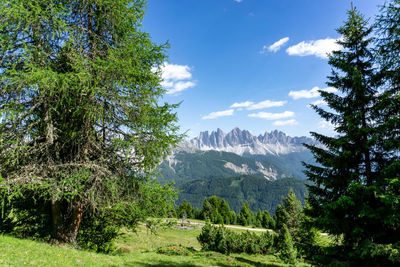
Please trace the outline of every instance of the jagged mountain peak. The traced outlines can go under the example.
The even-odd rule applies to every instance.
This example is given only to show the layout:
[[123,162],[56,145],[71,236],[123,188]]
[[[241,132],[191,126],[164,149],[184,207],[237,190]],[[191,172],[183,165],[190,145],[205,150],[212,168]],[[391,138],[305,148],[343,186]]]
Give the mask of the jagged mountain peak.
[[214,150],[232,152],[241,155],[246,153],[251,154],[286,154],[304,150],[303,143],[312,144],[317,143],[313,139],[306,137],[291,137],[287,135],[282,131],[276,130],[255,136],[247,130],[242,130],[237,127],[227,133],[225,133],[219,128],[215,131],[210,132],[206,131],[200,133],[199,136],[188,141],[195,148],[201,150]]

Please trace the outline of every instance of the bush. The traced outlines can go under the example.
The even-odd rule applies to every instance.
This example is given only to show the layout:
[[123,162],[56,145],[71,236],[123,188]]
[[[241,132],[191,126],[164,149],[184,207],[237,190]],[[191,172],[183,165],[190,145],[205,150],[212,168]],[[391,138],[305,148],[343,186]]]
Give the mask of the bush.
[[180,245],[179,246],[173,245],[172,245],[165,247],[161,247],[156,250],[156,251],[158,254],[162,254],[170,256],[188,256],[192,254],[195,250],[192,248],[187,248]]
[[108,212],[102,211],[104,212],[96,212],[98,213],[89,212],[84,215],[78,234],[77,238],[77,242],[82,248],[92,250],[98,252],[109,253],[115,251],[115,246],[114,241],[118,235],[121,226],[118,224],[116,224],[114,219]]
[[265,254],[271,251],[273,247],[274,241],[274,235],[268,232],[265,232],[261,234],[252,233],[248,231],[240,233],[236,233],[229,230],[224,227],[219,227],[213,226],[207,221],[206,224],[202,229],[202,231],[198,238],[203,250],[207,250],[214,251],[226,254],[235,253],[240,253],[245,252],[249,254]]
[[38,196],[33,194],[33,192],[27,190],[17,196],[13,196],[12,200],[8,200],[8,196],[5,194],[1,194],[1,198],[0,233],[4,233],[23,238],[31,238],[49,241],[52,233],[52,225],[49,206],[47,202]]

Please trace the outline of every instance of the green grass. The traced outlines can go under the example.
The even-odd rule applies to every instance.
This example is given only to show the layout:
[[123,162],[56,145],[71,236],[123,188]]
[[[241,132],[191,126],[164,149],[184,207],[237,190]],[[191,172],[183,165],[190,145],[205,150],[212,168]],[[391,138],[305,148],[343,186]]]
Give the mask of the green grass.
[[[35,241],[20,239],[8,236],[0,236],[0,266],[55,266],[59,267],[66,266],[137,266],[141,267],[160,266],[264,266],[287,266],[279,258],[274,255],[262,255],[232,254],[228,256],[214,252],[205,252],[200,250],[200,246],[196,238],[200,234],[201,228],[189,229],[166,228],[159,230],[157,235],[152,234],[146,230],[145,226],[139,226],[136,233],[125,231],[122,236],[118,239],[117,244],[120,252],[116,255],[108,255],[79,250],[71,246],[63,245],[52,245]],[[163,254],[157,253],[159,248],[178,253],[171,253]],[[307,266],[305,263],[299,266]]]

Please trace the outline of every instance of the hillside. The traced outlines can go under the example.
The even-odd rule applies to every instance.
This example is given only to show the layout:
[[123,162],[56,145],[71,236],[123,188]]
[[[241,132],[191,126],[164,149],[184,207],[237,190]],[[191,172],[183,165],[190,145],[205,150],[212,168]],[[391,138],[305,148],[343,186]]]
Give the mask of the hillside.
[[221,130],[209,132],[201,132],[199,136],[193,139],[182,142],[164,162],[160,165],[159,170],[161,175],[160,181],[165,182],[176,181],[174,182],[202,179],[208,179],[218,177],[229,177],[241,175],[248,175],[265,178],[269,180],[275,180],[287,177],[293,177],[303,179],[307,178],[303,172],[304,168],[302,162],[315,164],[314,158],[310,151],[305,148],[302,144],[317,144],[313,139],[305,137],[291,137],[282,132],[278,131],[266,132],[264,135],[254,136],[248,131],[237,128],[226,134]]
[[229,177],[246,174],[270,180],[274,180],[286,177],[290,177],[292,173],[286,169],[277,165],[261,159],[248,158],[232,153],[227,152],[210,150],[211,151],[197,151],[193,153],[182,151],[176,153],[161,164],[159,168],[161,182],[169,182],[173,181],[177,182],[204,179],[206,180],[218,177]]
[[274,213],[277,205],[281,203],[282,197],[287,195],[291,187],[299,200],[304,201],[304,197],[307,192],[305,181],[291,178],[286,178],[275,181],[269,181],[263,178],[251,176],[240,176],[236,177],[215,178],[207,180],[197,180],[179,183],[176,184],[177,189],[181,190],[177,204],[182,203],[185,199],[195,207],[201,208],[204,198],[215,195],[226,200],[233,211],[238,212],[247,199],[250,209],[254,211],[260,210],[267,210],[271,213]]

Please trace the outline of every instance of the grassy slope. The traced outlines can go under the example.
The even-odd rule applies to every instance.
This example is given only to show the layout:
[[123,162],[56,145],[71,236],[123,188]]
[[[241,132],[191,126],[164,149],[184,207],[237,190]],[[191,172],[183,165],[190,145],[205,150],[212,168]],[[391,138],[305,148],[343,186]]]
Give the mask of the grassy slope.
[[[275,255],[259,255],[233,254],[228,256],[213,252],[202,252],[196,238],[201,230],[198,228],[189,230],[169,229],[160,230],[158,235],[153,235],[147,232],[144,227],[139,227],[138,233],[127,232],[120,237],[117,245],[123,253],[116,255],[106,255],[85,251],[75,249],[69,246],[54,246],[44,243],[5,236],[0,236],[0,266],[55,266],[59,267],[64,266],[146,266],[208,266],[286,266]],[[166,247],[171,245],[189,247],[193,247],[196,251],[187,256],[169,256],[156,253],[156,249],[160,247]]]

